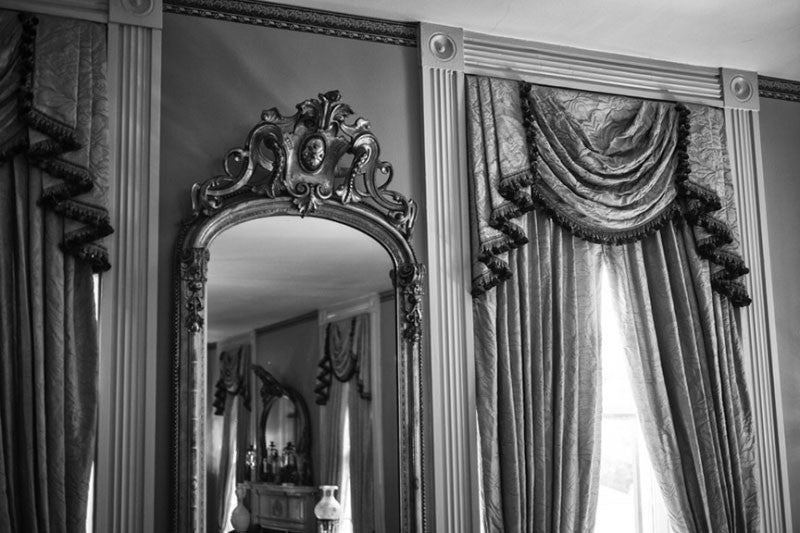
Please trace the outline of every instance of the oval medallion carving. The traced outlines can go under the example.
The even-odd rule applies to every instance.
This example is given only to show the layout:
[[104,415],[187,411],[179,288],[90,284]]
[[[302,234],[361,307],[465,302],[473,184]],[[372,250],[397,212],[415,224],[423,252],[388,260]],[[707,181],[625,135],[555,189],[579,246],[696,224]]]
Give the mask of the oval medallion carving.
[[153,9],[153,0],[121,0],[121,4],[127,11],[136,15],[143,16],[149,14]]
[[456,44],[454,40],[444,33],[437,33],[432,35],[429,41],[429,47],[433,55],[441,61],[448,61],[454,58],[456,54]]
[[300,163],[303,169],[309,172],[315,172],[320,168],[325,158],[326,152],[326,146],[325,141],[320,135],[311,135],[304,140],[299,157]]
[[753,96],[753,88],[749,81],[744,76],[738,75],[731,79],[730,86],[733,94],[736,99],[741,102],[747,102]]

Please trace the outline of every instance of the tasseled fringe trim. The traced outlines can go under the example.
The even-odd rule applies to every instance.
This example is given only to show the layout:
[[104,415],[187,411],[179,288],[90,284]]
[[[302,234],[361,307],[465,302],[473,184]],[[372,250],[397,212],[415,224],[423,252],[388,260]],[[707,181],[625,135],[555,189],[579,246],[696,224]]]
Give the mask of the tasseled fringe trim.
[[103,272],[108,271],[111,267],[108,252],[106,248],[102,246],[90,243],[70,248],[63,244],[61,246],[62,251],[77,257],[91,265],[94,272]]
[[524,245],[529,242],[523,228],[511,221],[520,217],[534,209],[534,201],[527,189],[535,182],[535,174],[537,155],[533,128],[526,127],[533,119],[529,102],[524,97],[524,90],[531,85],[524,82],[521,86],[523,99],[521,98],[523,118],[525,123],[526,141],[529,159],[529,168],[501,178],[498,188],[501,195],[507,202],[492,212],[488,224],[502,233],[505,237],[490,244],[484,244],[476,259],[486,265],[488,272],[473,280],[471,293],[473,297],[477,297],[511,277],[511,271],[507,263],[497,256]]
[[584,240],[594,243],[610,245],[620,245],[638,241],[660,230],[664,225],[680,216],[682,211],[677,203],[673,202],[663,209],[661,213],[649,221],[633,228],[619,231],[610,231],[585,225],[568,217],[551,206],[534,185],[532,190],[538,210],[545,214],[560,226],[564,227],[572,234]]
[[503,233],[505,238],[490,244],[484,244],[478,255],[478,260],[486,265],[489,270],[472,280],[472,296],[477,297],[512,277],[509,265],[497,256],[528,243],[523,228],[510,222],[533,209],[540,211],[574,235],[593,243],[616,245],[634,242],[659,231],[669,221],[683,219],[706,230],[711,235],[697,244],[698,253],[705,259],[722,268],[712,278],[712,287],[736,306],[749,305],[750,299],[744,285],[735,279],[749,272],[741,257],[719,248],[733,241],[731,228],[709,214],[722,208],[722,203],[716,192],[689,180],[691,170],[687,151],[690,132],[689,111],[683,104],[675,104],[678,116],[675,180],[678,197],[653,220],[629,230],[611,231],[585,225],[565,215],[549,202],[540,188],[537,178],[538,152],[535,135],[535,118],[528,95],[533,86],[524,81],[520,85],[522,110],[530,170],[502,178],[498,191],[510,202],[493,211],[489,224]]
[[679,114],[679,121],[677,147],[678,163],[675,178],[679,201],[682,207],[684,218],[689,222],[705,230],[709,236],[697,242],[697,251],[700,256],[721,269],[712,275],[712,288],[729,299],[734,306],[750,305],[751,300],[744,285],[737,278],[750,272],[742,258],[736,254],[720,249],[725,245],[730,244],[733,240],[732,230],[724,223],[710,214],[723,208],[721,200],[716,192],[689,180],[690,169],[687,152],[690,130],[689,118],[690,112],[683,104],[676,104],[676,109]]
[[62,251],[90,264],[94,272],[102,272],[110,269],[109,257],[106,248],[94,242],[114,232],[107,211],[76,201],[74,197],[88,192],[95,186],[88,170],[57,158],[61,154],[80,148],[74,128],[46,116],[33,107],[34,92],[35,50],[38,20],[34,15],[22,13],[18,16],[22,26],[20,46],[20,86],[17,91],[19,115],[26,126],[47,135],[49,139],[30,145],[27,132],[23,130],[0,150],[0,161],[26,151],[32,165],[63,181],[44,190],[38,202],[41,207],[51,209],[61,216],[87,225],[67,234],[60,245]]
[[723,276],[712,275],[711,280],[712,288],[723,296],[727,297],[734,306],[739,307],[750,305],[752,301],[744,284],[737,280],[728,279]]
[[316,378],[317,384],[314,389],[316,397],[315,403],[318,405],[326,405],[329,395],[329,391],[332,381],[331,376],[333,372],[331,360],[326,345],[326,353],[325,355],[318,365],[319,370]]
[[42,114],[33,107],[34,93],[35,52],[38,18],[28,13],[20,13],[19,18],[22,25],[22,34],[20,48],[21,66],[20,64],[21,84],[18,93],[18,99],[21,115],[29,126],[45,134],[63,147],[63,151],[71,151],[79,148],[74,129]]

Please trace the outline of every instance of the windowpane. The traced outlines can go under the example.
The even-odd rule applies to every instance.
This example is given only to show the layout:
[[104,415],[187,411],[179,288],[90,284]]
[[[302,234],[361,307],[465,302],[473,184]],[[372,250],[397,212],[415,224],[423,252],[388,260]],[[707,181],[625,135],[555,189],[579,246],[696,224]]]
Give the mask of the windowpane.
[[345,403],[345,412],[343,428],[342,461],[342,475],[340,495],[341,515],[338,530],[339,533],[353,533],[352,510],[350,479],[350,452],[351,448],[350,443],[350,412],[348,403]]
[[605,416],[602,423],[602,445],[600,483],[595,533],[607,532],[622,533],[637,533],[637,466],[637,441],[636,436],[638,421],[634,416],[609,417]]

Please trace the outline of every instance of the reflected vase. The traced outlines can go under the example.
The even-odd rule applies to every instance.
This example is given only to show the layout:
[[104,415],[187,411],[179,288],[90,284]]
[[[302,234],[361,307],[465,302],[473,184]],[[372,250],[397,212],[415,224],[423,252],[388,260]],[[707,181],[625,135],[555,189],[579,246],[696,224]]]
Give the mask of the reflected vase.
[[244,483],[239,483],[235,491],[237,499],[237,505],[234,509],[231,515],[231,524],[235,531],[240,532],[247,532],[251,522],[251,517],[248,509],[244,504],[243,500],[247,492],[247,487]]
[[339,487],[335,485],[322,485],[320,488],[322,492],[322,496],[316,505],[314,511],[318,524],[318,533],[335,533],[338,528],[338,524],[341,512],[341,506],[334,496],[335,492]]

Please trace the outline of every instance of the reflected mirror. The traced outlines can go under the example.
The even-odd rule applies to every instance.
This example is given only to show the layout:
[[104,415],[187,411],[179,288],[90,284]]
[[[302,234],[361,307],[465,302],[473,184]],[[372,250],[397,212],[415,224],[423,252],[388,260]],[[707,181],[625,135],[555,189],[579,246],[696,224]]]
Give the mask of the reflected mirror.
[[320,485],[337,485],[339,532],[427,531],[421,398],[420,349],[424,266],[417,261],[410,243],[417,204],[390,188],[393,166],[380,159],[380,148],[367,120],[355,118],[336,90],[299,103],[295,115],[285,117],[275,109],[266,110],[247,136],[243,147],[230,150],[224,159],[224,174],[198,183],[192,189],[193,216],[186,221],[176,249],[174,319],[174,474],[173,507],[176,532],[261,531],[317,531],[315,507],[321,496]]

